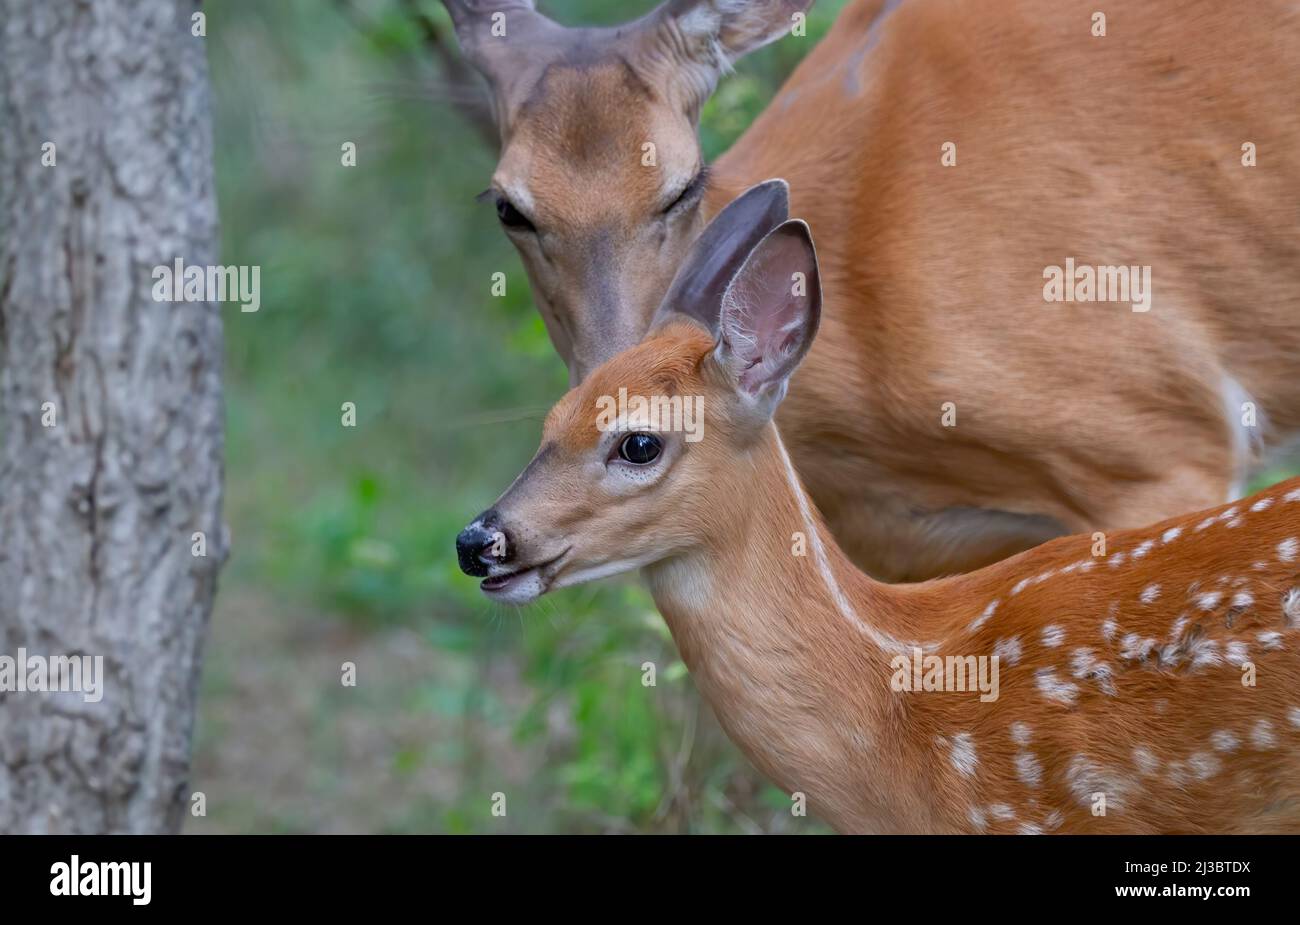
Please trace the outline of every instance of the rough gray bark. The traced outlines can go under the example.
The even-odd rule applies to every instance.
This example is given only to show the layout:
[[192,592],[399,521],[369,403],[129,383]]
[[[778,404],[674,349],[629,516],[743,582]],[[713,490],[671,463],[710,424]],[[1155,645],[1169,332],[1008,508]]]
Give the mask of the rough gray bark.
[[[148,832],[178,830],[184,817],[201,649],[225,547],[220,520],[223,437],[221,316],[216,303],[154,302],[152,269],[181,257],[188,266],[218,262],[205,39],[191,35],[192,0],[0,0],[0,614],[0,656],[28,652],[104,656],[103,699],[89,704],[78,694],[0,692],[0,832]],[[191,555],[191,534],[206,534],[207,557]],[[55,142],[56,167],[42,165],[43,143]],[[42,426],[42,405],[56,408],[56,427]]]

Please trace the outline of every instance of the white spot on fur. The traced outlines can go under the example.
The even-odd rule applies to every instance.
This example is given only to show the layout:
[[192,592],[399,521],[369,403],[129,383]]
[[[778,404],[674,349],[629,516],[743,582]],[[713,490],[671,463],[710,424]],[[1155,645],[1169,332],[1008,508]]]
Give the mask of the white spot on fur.
[[968,819],[973,827],[979,831],[984,831],[986,827],[986,819],[984,811],[979,806],[972,806],[968,812]]
[[954,768],[963,776],[969,778],[974,776],[978,765],[972,734],[963,732],[953,736],[950,743],[950,760]]
[[1217,641],[1205,638],[1201,638],[1191,643],[1188,647],[1188,653],[1192,659],[1192,667],[1197,668],[1220,665],[1222,662]]
[[1011,593],[1013,595],[1019,594],[1025,587],[1029,585],[1032,580],[1028,578],[1020,581],[1012,588]]
[[1232,608],[1246,609],[1254,605],[1254,598],[1249,592],[1243,591],[1238,591],[1232,598],[1230,603]]
[[1010,736],[1013,742],[1023,746],[1029,744],[1032,734],[1032,730],[1030,726],[1023,722],[1015,722],[1010,727]]
[[1065,636],[1065,631],[1063,627],[1053,624],[1043,628],[1041,636],[1043,645],[1050,647],[1058,647],[1063,643]]
[[1148,554],[1155,545],[1155,540],[1146,540],[1137,547],[1134,550],[1132,554],[1134,559],[1138,559],[1143,557]]
[[1164,532],[1162,535],[1162,543],[1167,544],[1179,537],[1182,533],[1182,527],[1172,527]]
[[1249,660],[1248,646],[1244,642],[1235,640],[1228,643],[1225,649],[1225,659],[1231,665],[1240,666]]
[[1085,755],[1075,755],[1066,771],[1066,782],[1072,794],[1081,806],[1090,806],[1096,793],[1105,794],[1109,808],[1121,809],[1130,785],[1126,780],[1111,770],[1097,764]]
[[1156,755],[1148,747],[1139,745],[1134,747],[1132,754],[1133,761],[1140,774],[1145,777],[1153,776],[1159,770],[1160,762]]
[[1149,605],[1154,602],[1159,596],[1161,588],[1160,584],[1150,584],[1142,592],[1140,596],[1141,603]]
[[1300,502],[1300,488],[1290,490],[1284,497],[1284,501],[1289,502]]
[[1162,668],[1172,668],[1176,666],[1179,660],[1180,652],[1177,642],[1171,642],[1161,647],[1158,654],[1158,659]]
[[1073,705],[1078,693],[1078,687],[1071,682],[1060,679],[1056,674],[1054,668],[1041,668],[1036,671],[1036,684],[1045,698],[1069,705]]
[[1058,828],[1064,823],[1064,815],[1058,810],[1053,810],[1047,816],[1044,821],[1045,828],[1050,831]]
[[1291,725],[1297,728],[1300,728],[1300,707],[1296,706],[1291,706],[1288,710],[1288,720]]
[[1113,681],[1113,672],[1110,666],[1096,658],[1091,648],[1078,648],[1073,651],[1071,658],[1072,674],[1076,679],[1087,680],[1094,680],[1104,692],[1111,696],[1115,695],[1116,691]]
[[1256,513],[1264,511],[1273,504],[1273,499],[1268,497],[1260,499],[1250,506],[1250,511]]
[[1218,773],[1222,768],[1222,761],[1212,754],[1204,752],[1198,752],[1191,755],[1188,760],[1188,764],[1197,780],[1204,781]]
[[1003,821],[1012,821],[1015,817],[1014,810],[1006,804],[999,803],[989,805],[987,809],[989,815],[998,820]]
[[1120,551],[1113,554],[1109,557],[1109,564],[1112,568],[1120,566],[1126,559],[1128,555],[1124,552]]
[[1160,648],[1159,657],[1160,664],[1164,667],[1171,668],[1177,664],[1182,653],[1181,647],[1182,637],[1188,622],[1186,615],[1181,615],[1172,626],[1168,642]]
[[986,607],[976,619],[972,621],[969,627],[969,631],[974,632],[984,625],[993,615],[997,608],[1000,602],[999,600],[994,600],[986,606]]
[[1201,521],[1195,528],[1195,532],[1200,532],[1215,524],[1216,518],[1212,516]]
[[1226,730],[1218,730],[1209,737],[1212,745],[1218,752],[1229,753],[1237,749],[1241,743],[1239,739],[1233,732]]
[[1293,588],[1286,593],[1283,598],[1282,607],[1283,614],[1289,626],[1293,628],[1300,624],[1300,588]]
[[1195,597],[1195,601],[1198,607],[1205,611],[1211,611],[1217,606],[1222,598],[1222,593],[1217,591],[1203,592]]
[[1277,738],[1270,721],[1266,719],[1259,719],[1251,729],[1251,742],[1257,749],[1265,750],[1277,747]]
[[1157,641],[1153,638],[1147,637],[1141,637],[1135,633],[1129,633],[1121,640],[1121,659],[1145,661],[1149,656]]
[[1257,634],[1257,639],[1266,650],[1278,650],[1282,648],[1282,633],[1274,631],[1265,631]]
[[1300,550],[1300,542],[1295,538],[1288,538],[1279,543],[1277,547],[1278,558],[1283,562],[1291,562],[1295,561]]
[[1042,835],[1043,831],[1041,827],[1032,823],[1022,823],[1018,829],[1018,834],[1023,835]]
[[993,653],[1000,661],[1012,666],[1018,665],[1022,655],[1022,647],[1018,636],[998,640],[994,647]]
[[1017,753],[1014,760],[1018,778],[1030,788],[1037,788],[1041,785],[1042,777],[1042,765],[1032,753],[1027,751]]
[[1108,641],[1113,640],[1118,630],[1118,624],[1113,618],[1109,618],[1102,623],[1101,631],[1104,638]]

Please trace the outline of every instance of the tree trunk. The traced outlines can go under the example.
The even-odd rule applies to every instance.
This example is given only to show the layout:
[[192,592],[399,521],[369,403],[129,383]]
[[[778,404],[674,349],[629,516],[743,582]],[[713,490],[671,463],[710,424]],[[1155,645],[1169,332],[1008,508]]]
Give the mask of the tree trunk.
[[[163,302],[152,299],[154,266],[215,264],[218,250],[205,39],[191,35],[192,0],[0,0],[0,656],[103,656],[102,699],[94,703],[86,694],[0,690],[0,832],[150,832],[179,830],[189,800],[188,779],[202,644],[226,544],[221,524],[223,430],[221,315],[215,302]],[[194,556],[194,533],[205,535],[206,556]]]

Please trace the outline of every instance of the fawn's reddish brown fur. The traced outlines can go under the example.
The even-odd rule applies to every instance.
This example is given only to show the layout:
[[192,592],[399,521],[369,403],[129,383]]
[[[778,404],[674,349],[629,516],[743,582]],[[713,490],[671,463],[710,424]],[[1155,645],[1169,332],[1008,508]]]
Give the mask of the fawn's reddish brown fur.
[[[655,599],[698,686],[728,733],[759,769],[788,791],[805,793],[814,812],[843,832],[1201,832],[1240,833],[1297,832],[1300,823],[1300,478],[1233,504],[1106,536],[1106,555],[1096,555],[1091,535],[1062,538],[971,574],[913,585],[883,585],[858,572],[799,497],[774,426],[737,444],[727,422],[711,416],[706,441],[688,448],[673,481],[653,502],[665,521],[652,527],[643,501],[626,507],[574,479],[570,464],[589,457],[600,435],[593,423],[594,397],[625,387],[633,394],[703,394],[710,410],[727,407],[709,357],[715,342],[698,330],[682,324],[611,361],[560,402],[547,421],[542,444],[548,457],[526,475],[532,501],[507,510],[513,522],[556,519],[580,529],[583,546],[627,553],[629,532],[658,529],[657,547],[675,551],[645,569]],[[940,655],[1000,654],[1000,696],[987,704],[974,693],[893,691],[894,658],[909,655],[913,641]],[[819,530],[826,561],[791,555],[792,535]],[[848,620],[834,599],[837,584],[860,625]]]

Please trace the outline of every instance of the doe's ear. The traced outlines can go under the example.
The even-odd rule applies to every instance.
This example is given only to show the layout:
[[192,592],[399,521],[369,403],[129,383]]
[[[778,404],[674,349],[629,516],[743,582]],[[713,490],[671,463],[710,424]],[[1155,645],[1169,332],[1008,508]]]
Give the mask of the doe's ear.
[[704,326],[711,333],[717,334],[722,300],[727,286],[761,240],[788,218],[788,186],[783,179],[771,179],[751,187],[721,210],[693,243],[662,301],[651,324],[652,329],[683,315]]
[[489,72],[494,58],[503,59],[506,49],[513,44],[517,54],[521,42],[542,18],[536,13],[534,0],[442,0],[452,20],[458,43],[463,53],[480,68]]
[[534,0],[442,0],[452,20],[458,45],[466,59],[487,79],[493,91],[498,121],[503,108],[512,105],[512,98],[531,86],[538,69],[563,52],[572,42],[571,31],[555,23],[536,11]]
[[812,6],[813,0],[667,0],[658,11],[663,20],[671,20],[678,34],[686,40],[686,52],[695,64],[708,67],[718,74],[727,71],[737,59],[781,37],[793,29],[796,14],[803,14]]
[[765,423],[785,395],[789,379],[810,348],[820,322],[821,288],[816,254],[808,224],[798,220],[788,220],[772,231],[754,248],[726,289],[722,302],[719,339],[713,357],[757,419]]

